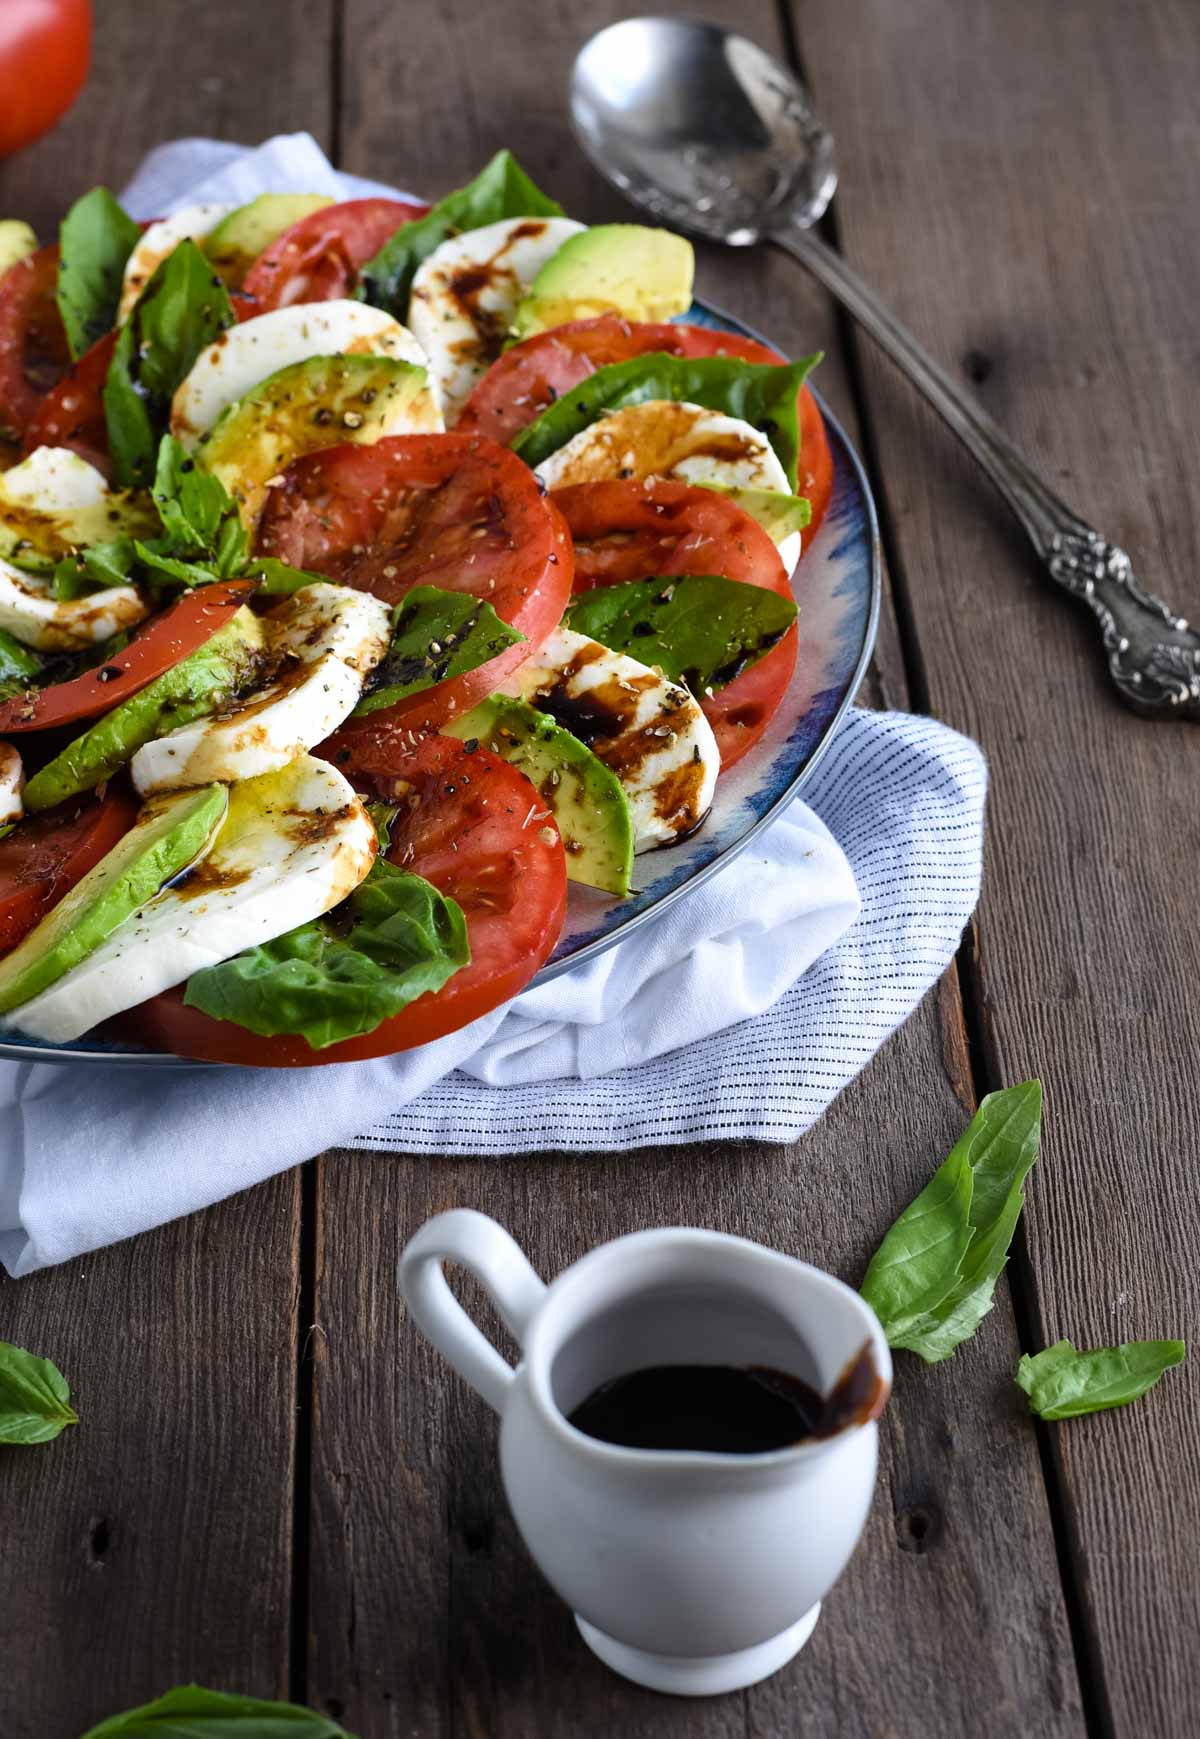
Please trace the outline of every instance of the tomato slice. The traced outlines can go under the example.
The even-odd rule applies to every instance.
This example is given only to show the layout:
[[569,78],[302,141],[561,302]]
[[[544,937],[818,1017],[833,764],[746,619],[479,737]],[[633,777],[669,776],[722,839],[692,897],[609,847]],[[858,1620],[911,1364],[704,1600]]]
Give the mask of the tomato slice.
[[122,787],[111,786],[102,799],[89,795],[23,820],[0,843],[0,956],[11,950],[53,904],[63,897],[131,828],[138,812],[137,800]]
[[393,605],[418,583],[472,594],[489,602],[500,617],[523,633],[525,640],[478,668],[388,708],[386,717],[433,729],[495,689],[556,626],[570,593],[573,568],[570,537],[530,470],[508,450],[480,437],[451,434],[388,437],[369,445],[343,444],[292,460],[269,495],[258,526],[257,551],[372,593]]
[[359,271],[401,225],[425,214],[430,209],[426,204],[376,197],[344,202],[315,211],[282,233],[251,266],[242,285],[242,295],[253,302],[260,313],[291,304],[329,300],[349,296],[357,284]]
[[30,691],[0,702],[0,734],[34,731],[67,724],[107,712],[207,642],[256,591],[254,580],[213,582],[184,593],[175,603],[143,625],[127,647],[100,667],[46,689]]
[[[551,499],[563,514],[575,545],[575,591],[660,575],[712,574],[793,596],[788,577],[771,536],[729,498],[675,481],[611,480],[574,485],[553,492]],[[713,695],[701,698],[702,707],[715,733],[724,770],[736,763],[763,734],[790,681],[797,657],[798,638],[794,626],[766,655]]]
[[109,453],[106,421],[102,395],[116,340],[115,331],[105,335],[76,361],[40,401],[24,430],[22,453],[27,456],[40,446],[69,447],[111,479],[112,465]]
[[[692,357],[729,355],[754,363],[779,364],[786,359],[755,340],[705,327],[668,323],[635,323],[608,315],[566,324],[513,345],[490,368],[474,390],[455,426],[461,431],[471,429],[505,444],[557,399],[602,367],[653,351]],[[804,386],[798,400],[801,440],[798,488],[812,504],[812,522],[803,536],[806,548],[826,512],[832,492],[833,462],[823,420],[812,393]]]
[[123,1019],[122,1030],[153,1046],[193,1058],[257,1066],[294,1067],[363,1060],[413,1048],[460,1029],[517,995],[546,960],[561,933],[567,888],[564,848],[536,789],[517,769],[483,749],[472,750],[452,739],[429,736],[410,748],[406,733],[378,725],[370,739],[356,739],[352,749],[335,736],[327,747],[331,758],[372,795],[400,804],[388,856],[391,861],[424,877],[463,907],[472,957],[438,992],[425,995],[366,1035],[315,1052],[299,1036],[260,1037],[184,1005],[182,986],[154,998]]
[[19,440],[44,396],[66,372],[71,360],[65,332],[56,302],[59,250],[56,245],[41,249],[14,264],[0,279],[0,432],[8,439]]

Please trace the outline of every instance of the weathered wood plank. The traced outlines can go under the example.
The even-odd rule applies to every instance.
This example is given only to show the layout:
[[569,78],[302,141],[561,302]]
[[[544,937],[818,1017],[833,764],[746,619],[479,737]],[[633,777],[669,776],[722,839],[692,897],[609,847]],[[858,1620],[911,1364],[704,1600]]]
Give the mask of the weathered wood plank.
[[[989,1733],[1079,1732],[1078,1692],[1035,1448],[1007,1389],[1018,1346],[1006,1298],[954,1364],[931,1372],[904,1360],[884,1433],[880,1490],[864,1544],[798,1664],[745,1696],[702,1706],[644,1696],[594,1663],[517,1541],[494,1472],[494,1421],[403,1319],[392,1280],[399,1247],[426,1215],[454,1205],[476,1205],[510,1225],[548,1276],[598,1240],[651,1223],[701,1223],[763,1239],[858,1279],[877,1237],[938,1162],[961,1125],[972,1092],[953,973],[809,1136],[793,1149],[722,1145],[611,1156],[486,1162],[333,1155],[319,1164],[309,1698],[365,1739],[404,1735],[637,1735],[929,1734],[932,1709],[946,1733],[968,1730],[986,1708]],[[616,7],[510,8],[481,55],[477,15],[431,4],[409,8],[402,38],[383,0],[350,0],[346,22],[344,165],[436,193],[463,180],[504,143],[575,212],[595,220],[623,210],[563,135],[563,74],[576,45]],[[706,252],[699,268],[703,290],[796,351],[823,343],[830,352],[821,383],[842,415],[852,415],[831,312],[823,297],[782,261]],[[899,705],[907,694],[892,617],[883,634],[884,694]],[[772,7],[710,7],[773,41]]]
[[[0,1733],[7,1739],[71,1739],[102,1717],[188,1678],[275,1696],[288,1690],[299,1209],[298,1174],[293,1173],[201,1216],[20,1283],[0,1282],[0,1335],[55,1358],[72,1384],[82,1423],[49,1448],[0,1450]],[[187,3],[149,9],[133,0],[110,0],[98,9],[94,66],[86,93],[67,121],[41,144],[0,166],[0,211],[27,217],[49,236],[70,199],[99,179],[119,187],[148,146],[179,133],[209,133],[255,140],[271,130],[307,123],[324,138],[330,116],[329,67],[311,44],[327,40],[327,0],[253,8]],[[186,1163],[188,1132],[181,1129],[178,1163]]]
[[[993,1081],[1040,1073],[1048,1088],[1049,1140],[1030,1194],[1027,1235],[1034,1332],[1088,1344],[1187,1332],[1198,1312],[1195,1067],[1200,1038],[1195,799],[1200,743],[1193,726],[1143,723],[1122,710],[1106,686],[1093,628],[1043,582],[991,494],[914,396],[864,342],[864,366],[888,509],[935,712],[980,737],[993,762],[990,850],[980,922],[980,1017]],[[1198,612],[1194,285],[1200,261],[1200,212],[1184,191],[1194,183],[1200,15],[1187,4],[1046,4],[1016,0],[964,7],[857,0],[797,6],[809,72],[835,127],[842,116],[840,226],[849,255],[936,353],[976,382],[983,401],[1081,511],[1134,554],[1140,575],[1194,619]],[[1195,1726],[1192,1668],[1200,1641],[1200,1471],[1194,1439],[1200,1378],[1193,1364],[1135,1409],[1051,1428],[1082,1588],[1091,1693],[1117,1733],[1182,1732]]]

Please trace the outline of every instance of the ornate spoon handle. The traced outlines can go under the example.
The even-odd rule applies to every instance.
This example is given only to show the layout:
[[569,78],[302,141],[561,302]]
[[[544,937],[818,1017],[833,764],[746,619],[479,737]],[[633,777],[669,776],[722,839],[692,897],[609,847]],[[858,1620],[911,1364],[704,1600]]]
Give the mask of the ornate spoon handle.
[[1055,583],[1090,607],[1100,626],[1112,681],[1129,704],[1148,716],[1200,720],[1200,636],[1160,600],[1137,584],[1128,555],[1084,522],[1040,479],[990,417],[922,347],[840,256],[809,230],[792,227],[773,233],[770,239],[805,265],[839,299],[920,390],[986,472],[1019,519]]

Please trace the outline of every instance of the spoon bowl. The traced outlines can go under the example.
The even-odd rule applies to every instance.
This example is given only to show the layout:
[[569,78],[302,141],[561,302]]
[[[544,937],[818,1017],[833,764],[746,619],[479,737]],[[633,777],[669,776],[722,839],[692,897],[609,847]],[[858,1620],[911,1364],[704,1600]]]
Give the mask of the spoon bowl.
[[815,116],[808,94],[784,67],[747,38],[696,20],[646,16],[624,20],[600,31],[581,50],[573,70],[570,97],[572,121],[586,155],[629,197],[669,224],[730,245],[750,245],[779,227],[811,226],[825,211],[836,185],[832,137]]

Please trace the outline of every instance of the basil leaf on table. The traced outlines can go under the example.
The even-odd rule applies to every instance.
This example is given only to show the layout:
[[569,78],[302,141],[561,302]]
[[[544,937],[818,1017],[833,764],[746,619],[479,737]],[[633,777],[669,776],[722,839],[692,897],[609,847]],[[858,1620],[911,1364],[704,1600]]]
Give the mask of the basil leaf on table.
[[565,625],[616,652],[627,653],[648,666],[658,666],[669,679],[685,684],[696,697],[726,685],[778,643],[797,618],[796,602],[768,589],[714,575],[661,577],[597,587],[572,599],[564,616]]
[[236,320],[228,292],[196,243],[184,239],[155,270],[119,334],[103,392],[107,432],[118,483],[125,487],[148,486],[154,476],[160,438],[167,428],[172,396],[202,350]]
[[400,226],[380,250],[362,269],[357,298],[392,313],[402,321],[406,317],[412,281],[419,266],[442,242],[455,234],[513,217],[562,217],[563,208],[539,190],[508,150],[500,150],[474,180],[436,203],[424,216]]
[[215,1691],[193,1684],[173,1688],[155,1701],[109,1718],[86,1732],[81,1739],[275,1739],[354,1739],[341,1726],[316,1712],[293,1704],[262,1700]]
[[1028,1397],[1031,1410],[1046,1420],[1058,1420],[1122,1406],[1140,1397],[1155,1385],[1164,1372],[1183,1363],[1187,1348],[1182,1340],[1135,1341],[1108,1348],[1079,1351],[1067,1340],[1062,1340],[1036,1355],[1021,1358],[1015,1381]]
[[298,1035],[315,1050],[370,1032],[425,992],[438,990],[471,958],[462,909],[420,877],[378,858],[366,880],[335,910],[276,939],[195,974],[187,981],[184,1003],[216,1018],[233,1022],[260,1036]]
[[1042,1100],[1041,1084],[1035,1080],[986,1096],[973,1120],[927,1187],[893,1225],[870,1264],[861,1292],[878,1314],[890,1346],[913,1351],[930,1363],[943,1360],[973,1333],[992,1306],[995,1283],[1004,1266],[1024,1200],[1022,1183],[1037,1157],[1040,1141]]
[[767,437],[784,467],[790,489],[795,490],[800,443],[797,396],[812,368],[822,359],[820,353],[790,364],[752,364],[737,358],[716,357],[689,358],[654,352],[602,367],[556,401],[512,440],[512,450],[533,469],[605,413],[653,400],[684,402],[723,412],[750,423]]
[[53,1441],[66,1427],[78,1423],[78,1416],[69,1403],[69,1388],[61,1373],[51,1361],[37,1357],[8,1342],[0,1341],[0,1443],[31,1445]]
[[393,609],[390,648],[373,673],[371,690],[356,705],[353,716],[363,716],[393,705],[402,699],[485,664],[511,646],[524,641],[525,636],[498,617],[492,605],[467,593],[453,592],[430,586],[413,587]]
[[72,357],[77,359],[115,325],[125,266],[140,236],[140,228],[105,187],[95,187],[76,201],[60,225],[60,248],[56,297]]

